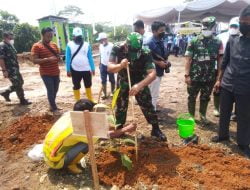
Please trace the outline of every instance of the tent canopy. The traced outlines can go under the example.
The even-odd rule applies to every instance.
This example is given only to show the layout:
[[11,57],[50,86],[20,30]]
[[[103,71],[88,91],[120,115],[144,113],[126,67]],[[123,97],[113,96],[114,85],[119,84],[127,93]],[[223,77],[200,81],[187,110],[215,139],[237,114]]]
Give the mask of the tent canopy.
[[215,16],[219,22],[227,22],[233,17],[238,16],[241,10],[245,7],[250,4],[250,0],[196,0],[185,4],[185,3],[175,7],[166,7],[142,12],[135,16],[137,17],[135,18],[143,20],[146,24],[150,24],[154,21],[162,21],[166,23],[174,23],[180,21],[182,22],[187,21],[196,20],[200,20],[207,16]]

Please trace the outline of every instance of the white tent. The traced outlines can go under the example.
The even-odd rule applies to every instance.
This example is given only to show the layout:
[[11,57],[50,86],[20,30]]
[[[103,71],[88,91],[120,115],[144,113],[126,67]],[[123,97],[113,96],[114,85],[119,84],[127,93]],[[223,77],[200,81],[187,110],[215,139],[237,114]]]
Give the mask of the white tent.
[[242,8],[246,7],[250,2],[250,0],[196,0],[189,3],[184,4],[174,7],[166,7],[158,9],[146,11],[139,13],[135,18],[143,20],[146,24],[150,24],[154,21],[162,21],[168,23],[182,22],[186,21],[195,20],[200,20],[207,16],[216,16],[217,20],[223,22],[227,22],[233,17],[238,16]]

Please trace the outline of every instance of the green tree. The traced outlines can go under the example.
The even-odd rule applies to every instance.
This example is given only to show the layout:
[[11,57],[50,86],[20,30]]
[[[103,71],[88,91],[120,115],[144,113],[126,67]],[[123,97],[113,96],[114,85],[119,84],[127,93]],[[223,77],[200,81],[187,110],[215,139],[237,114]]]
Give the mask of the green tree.
[[11,14],[6,11],[0,10],[0,16],[1,20],[6,22],[9,23],[18,23],[19,21],[19,20],[15,15]]
[[15,15],[11,14],[6,11],[0,10],[0,41],[2,41],[2,37],[3,31],[13,31],[14,28],[19,21],[19,20]]
[[32,26],[27,23],[22,23],[24,24],[17,24],[15,27],[13,32],[15,36],[15,43],[14,45],[18,53],[25,52],[29,52],[31,49],[32,45],[40,39],[40,32],[38,28],[39,27],[36,27]]
[[121,26],[117,26],[116,29],[116,34],[114,37],[114,33],[113,31],[109,33],[109,37],[113,40],[112,41],[116,42],[118,41],[122,41],[126,40],[127,35],[132,32],[132,29],[130,25],[119,25]]
[[80,15],[83,15],[84,14],[81,9],[81,8],[78,7],[73,5],[68,5],[64,7],[64,9],[58,12],[57,16],[64,16],[68,18],[69,17],[76,17]]

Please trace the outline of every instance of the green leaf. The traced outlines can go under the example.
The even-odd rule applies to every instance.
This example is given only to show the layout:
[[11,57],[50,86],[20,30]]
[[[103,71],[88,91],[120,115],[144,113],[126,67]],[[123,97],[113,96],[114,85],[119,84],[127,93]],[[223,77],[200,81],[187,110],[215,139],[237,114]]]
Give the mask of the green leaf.
[[128,170],[132,170],[132,162],[130,158],[125,154],[121,154],[121,157],[122,165],[128,169]]
[[120,90],[120,88],[118,88],[114,93],[113,95],[111,107],[113,111],[116,105],[117,101],[117,100]]
[[126,144],[131,144],[135,145],[136,144],[134,140],[130,139],[125,139],[122,141]]

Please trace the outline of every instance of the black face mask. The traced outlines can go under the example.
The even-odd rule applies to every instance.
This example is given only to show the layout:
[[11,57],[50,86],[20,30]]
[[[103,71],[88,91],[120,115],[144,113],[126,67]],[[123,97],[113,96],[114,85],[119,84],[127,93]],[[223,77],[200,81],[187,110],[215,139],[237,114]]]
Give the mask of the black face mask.
[[161,39],[165,37],[165,32],[161,32],[163,33],[159,33],[158,37]]
[[240,28],[239,29],[241,33],[245,36],[245,35],[250,34],[250,25],[246,24],[240,24]]
[[81,44],[83,41],[83,37],[81,36],[77,36],[76,38],[75,36],[74,42],[77,44]]

